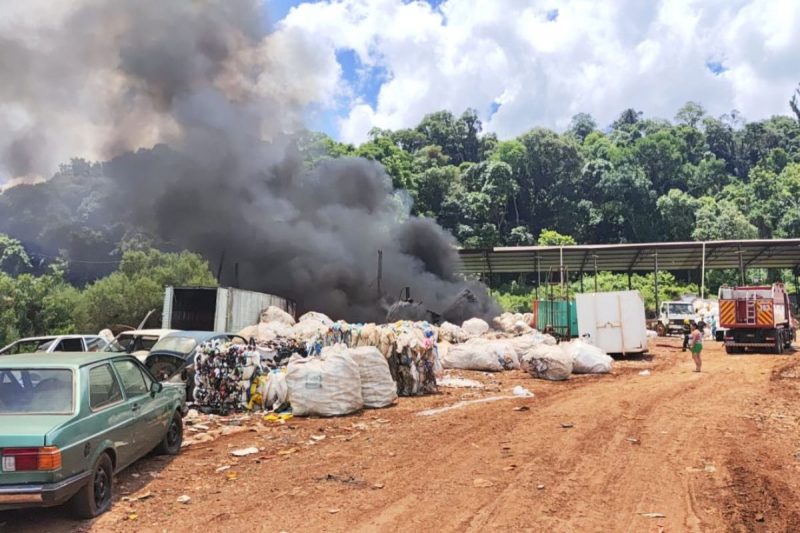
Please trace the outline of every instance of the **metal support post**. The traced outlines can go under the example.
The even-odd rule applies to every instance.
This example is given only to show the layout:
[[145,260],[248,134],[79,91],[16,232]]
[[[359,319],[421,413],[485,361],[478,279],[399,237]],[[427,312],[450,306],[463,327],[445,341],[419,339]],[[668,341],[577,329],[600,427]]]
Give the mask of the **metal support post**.
[[659,300],[658,277],[658,256],[657,251],[654,254],[654,276],[655,298],[655,308],[656,316],[658,316],[659,310]]
[[700,298],[703,299],[705,298],[705,245],[705,241],[703,241],[702,246],[702,251],[701,274],[701,285]]
[[746,284],[745,277],[745,270],[742,251],[741,252],[741,247],[739,247],[738,254],[739,254],[740,276],[740,285],[743,286]]

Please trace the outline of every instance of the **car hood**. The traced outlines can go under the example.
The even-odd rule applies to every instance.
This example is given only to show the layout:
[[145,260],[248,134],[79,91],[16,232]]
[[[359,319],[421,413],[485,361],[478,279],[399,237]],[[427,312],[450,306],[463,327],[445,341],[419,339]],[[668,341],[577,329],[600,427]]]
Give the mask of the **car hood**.
[[64,415],[41,415],[21,414],[19,415],[0,415],[0,448],[9,447],[37,447],[46,445],[45,436],[50,432],[70,420],[74,415],[70,414]]

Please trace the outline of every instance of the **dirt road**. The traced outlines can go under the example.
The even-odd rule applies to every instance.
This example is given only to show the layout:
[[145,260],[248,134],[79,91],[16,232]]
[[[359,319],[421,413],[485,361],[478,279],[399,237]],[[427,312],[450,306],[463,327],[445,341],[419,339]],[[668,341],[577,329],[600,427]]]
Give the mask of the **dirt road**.
[[[675,339],[660,340],[651,349],[653,358],[618,362],[613,375],[581,377],[554,384],[509,372],[496,376],[465,372],[459,374],[486,383],[485,390],[449,389],[434,397],[404,398],[393,408],[336,419],[297,419],[280,426],[254,418],[244,423],[248,431],[188,447],[177,459],[146,458],[118,477],[117,491],[127,499],[115,502],[112,511],[91,523],[72,522],[59,510],[0,514],[7,531],[370,531],[771,531],[800,531],[800,356],[726,356],[713,344],[707,352],[703,374],[692,373],[689,354],[682,354]],[[430,416],[418,416],[420,411],[469,399],[505,395],[517,384],[528,387],[536,396],[475,404]],[[229,451],[248,446],[261,448],[260,453],[236,460]],[[192,497],[187,505],[175,501],[183,494]]]

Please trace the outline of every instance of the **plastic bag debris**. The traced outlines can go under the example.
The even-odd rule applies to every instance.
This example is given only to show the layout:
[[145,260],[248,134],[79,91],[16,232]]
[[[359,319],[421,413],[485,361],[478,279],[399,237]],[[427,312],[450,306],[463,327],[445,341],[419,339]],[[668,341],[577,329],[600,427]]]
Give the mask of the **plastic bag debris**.
[[641,370],[638,375],[643,376],[650,376],[651,374],[652,373],[648,370]]
[[480,389],[485,388],[483,384],[477,381],[469,379],[464,378],[450,377],[445,377],[437,381],[438,385],[442,387],[451,388],[473,388]]
[[513,386],[512,393],[513,395],[519,397],[531,397],[535,395],[527,389],[519,385],[518,385],[514,387]]
[[573,357],[573,372],[577,374],[588,374],[607,373],[611,372],[613,365],[613,359],[599,348],[580,340],[574,340],[566,344],[562,345]]
[[241,457],[254,454],[259,452],[258,448],[254,447],[250,447],[246,448],[240,449],[230,452],[232,456]]

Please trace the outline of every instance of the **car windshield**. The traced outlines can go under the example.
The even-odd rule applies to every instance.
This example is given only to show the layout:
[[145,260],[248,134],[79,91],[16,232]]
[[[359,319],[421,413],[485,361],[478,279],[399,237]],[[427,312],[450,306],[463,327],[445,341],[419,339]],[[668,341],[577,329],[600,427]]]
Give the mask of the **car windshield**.
[[146,336],[122,333],[118,338],[107,346],[103,351],[118,352],[125,352],[130,353],[140,351],[150,351],[159,340],[157,336]]
[[669,313],[674,314],[692,314],[693,312],[692,305],[688,303],[679,303],[675,304],[669,304]]
[[161,339],[152,347],[151,351],[155,352],[162,351],[167,351],[180,353],[185,355],[190,353],[197,345],[197,341],[194,339],[189,337],[175,336],[166,336]]
[[67,369],[16,369],[0,368],[0,415],[19,414],[69,414],[73,412],[73,372]]
[[0,354],[15,354],[41,352],[46,351],[55,339],[56,338],[45,338],[47,339],[27,340],[20,340],[12,344],[3,350]]

